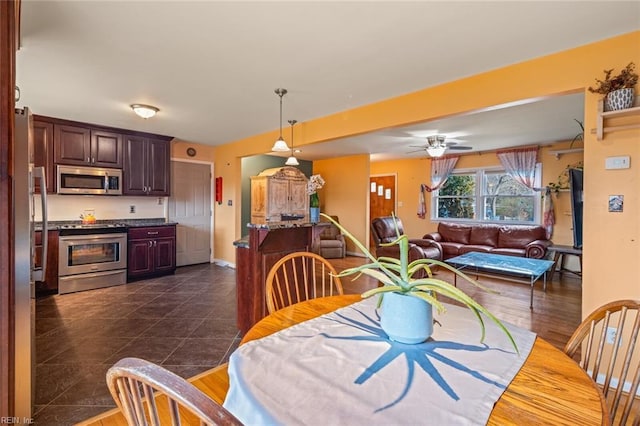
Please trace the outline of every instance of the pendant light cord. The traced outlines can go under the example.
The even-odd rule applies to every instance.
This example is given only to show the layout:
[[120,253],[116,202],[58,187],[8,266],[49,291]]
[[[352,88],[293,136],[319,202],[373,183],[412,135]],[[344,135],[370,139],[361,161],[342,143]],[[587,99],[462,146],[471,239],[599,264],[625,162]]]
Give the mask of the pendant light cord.
[[276,91],[275,92],[280,98],[280,140],[283,140],[282,133],[282,113],[283,97],[287,92],[287,90],[283,88],[278,88],[274,90]]
[[294,138],[293,127],[297,122],[297,120],[288,120],[288,122],[291,126],[291,156],[294,156]]

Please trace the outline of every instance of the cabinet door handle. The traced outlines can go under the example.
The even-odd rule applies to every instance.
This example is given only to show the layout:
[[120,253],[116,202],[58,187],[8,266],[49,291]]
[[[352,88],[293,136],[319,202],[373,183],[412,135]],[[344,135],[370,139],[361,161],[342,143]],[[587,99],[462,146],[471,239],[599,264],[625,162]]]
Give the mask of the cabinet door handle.
[[147,234],[150,235],[158,235],[159,231],[148,231]]
[[95,159],[93,156],[91,159],[92,164],[93,163],[95,163]]
[[154,247],[157,246],[157,242],[155,239],[153,242]]
[[148,243],[150,248],[151,247],[153,246],[153,241],[150,240]]
[[89,157],[87,157],[87,163],[91,163],[91,158]]

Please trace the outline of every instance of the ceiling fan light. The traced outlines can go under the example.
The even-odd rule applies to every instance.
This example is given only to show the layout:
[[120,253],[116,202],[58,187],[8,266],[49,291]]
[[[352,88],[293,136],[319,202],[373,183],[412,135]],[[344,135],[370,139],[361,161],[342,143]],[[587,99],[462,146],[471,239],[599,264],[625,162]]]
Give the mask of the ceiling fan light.
[[444,146],[436,146],[434,147],[428,147],[426,148],[427,152],[430,156],[431,157],[436,158],[440,157],[445,154],[446,147]]
[[138,104],[133,104],[131,105],[130,105],[133,111],[139,116],[145,119],[147,119],[153,117],[159,110],[159,108],[150,105]]
[[290,156],[285,163],[285,165],[292,166],[297,166],[300,164],[295,156]]
[[286,142],[281,138],[279,138],[274,144],[271,150],[275,152],[288,152],[290,149]]

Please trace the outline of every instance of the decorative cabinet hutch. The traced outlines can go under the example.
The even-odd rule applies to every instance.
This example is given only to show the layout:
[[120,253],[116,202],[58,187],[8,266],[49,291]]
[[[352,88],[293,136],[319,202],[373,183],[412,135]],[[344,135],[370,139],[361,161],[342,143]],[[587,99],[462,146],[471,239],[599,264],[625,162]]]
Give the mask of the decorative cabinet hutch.
[[287,166],[263,170],[258,176],[251,177],[251,223],[256,224],[275,223],[285,221],[292,223],[304,223],[309,222],[309,197],[306,192],[307,184],[307,178],[298,168]]

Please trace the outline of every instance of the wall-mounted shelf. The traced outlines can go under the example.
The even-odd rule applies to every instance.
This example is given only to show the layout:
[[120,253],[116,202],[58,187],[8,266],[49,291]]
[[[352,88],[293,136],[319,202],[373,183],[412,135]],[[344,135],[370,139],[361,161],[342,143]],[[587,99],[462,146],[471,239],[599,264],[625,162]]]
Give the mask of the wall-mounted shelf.
[[548,153],[554,155],[557,160],[559,159],[561,155],[566,154],[576,153],[585,151],[584,150],[584,148],[573,148],[569,149],[549,150]]
[[[633,107],[627,109],[612,111],[604,111],[604,105],[603,100],[598,101],[597,128],[591,130],[591,134],[596,134],[598,140],[602,140],[605,134],[618,131],[634,129],[640,129],[640,96],[636,96]],[[637,117],[637,120],[623,124],[614,126],[607,123],[609,119],[620,118],[624,117]]]

